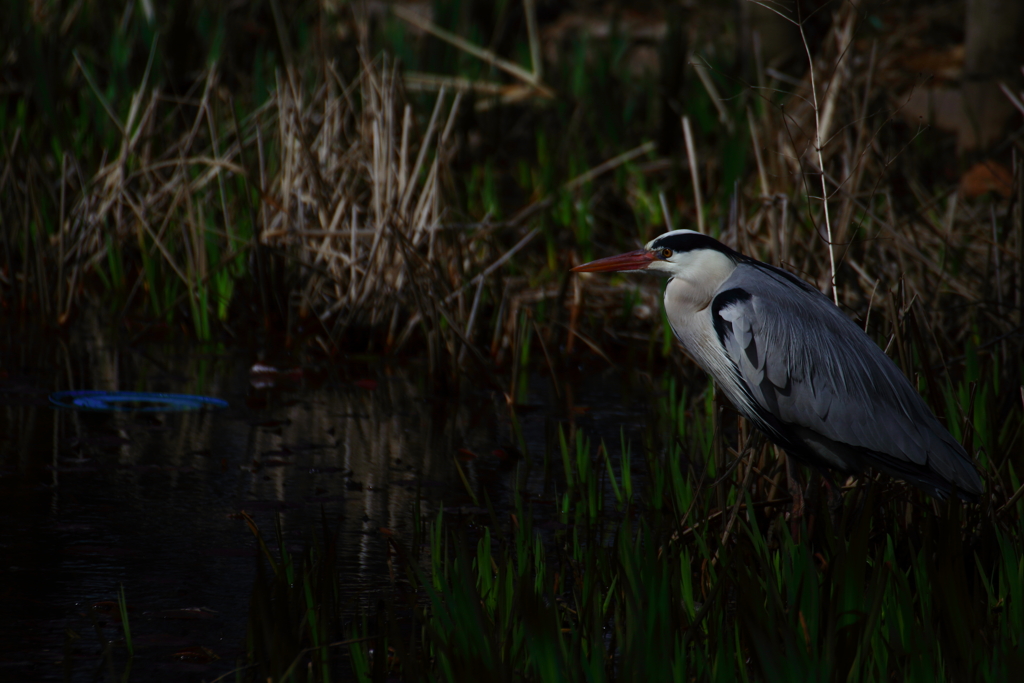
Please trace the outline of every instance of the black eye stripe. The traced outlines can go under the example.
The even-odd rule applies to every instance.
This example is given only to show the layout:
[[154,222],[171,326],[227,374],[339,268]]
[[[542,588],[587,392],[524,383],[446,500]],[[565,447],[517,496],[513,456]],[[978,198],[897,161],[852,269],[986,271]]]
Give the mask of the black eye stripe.
[[651,250],[660,253],[667,249],[671,251],[669,255],[704,249],[717,251],[726,255],[735,260],[742,258],[739,254],[720,242],[708,236],[697,233],[684,233],[680,234],[668,234],[654,240],[650,246]]

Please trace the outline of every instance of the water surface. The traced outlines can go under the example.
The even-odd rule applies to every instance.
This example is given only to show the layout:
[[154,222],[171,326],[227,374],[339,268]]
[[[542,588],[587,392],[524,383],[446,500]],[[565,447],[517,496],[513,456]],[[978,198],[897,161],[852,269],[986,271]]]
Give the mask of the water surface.
[[[241,514],[248,513],[270,539],[279,513],[286,542],[293,551],[306,545],[323,517],[339,527],[342,583],[352,603],[373,601],[389,583],[384,528],[408,539],[417,495],[426,515],[443,507],[454,512],[473,505],[454,463],[460,463],[475,493],[485,494],[502,512],[518,479],[538,500],[553,494],[539,466],[525,472],[503,395],[462,381],[458,388],[432,382],[422,368],[369,357],[332,364],[256,348],[188,345],[177,342],[118,343],[96,319],[85,319],[67,337],[35,336],[9,328],[0,343],[0,678],[6,680],[94,680],[114,676],[102,643],[122,639],[116,603],[119,586],[124,586],[136,651],[131,673],[135,680],[209,680],[234,668],[243,651],[248,602],[255,572],[256,544]],[[617,450],[620,426],[636,437],[647,407],[640,394],[631,397],[613,372],[580,373],[556,397],[548,376],[531,376],[519,415],[528,451],[539,460],[558,425],[572,420]],[[68,388],[196,393],[225,399],[231,407],[223,411],[169,414],[98,414],[56,409],[47,400],[51,392]],[[255,377],[249,369],[260,360],[287,372]],[[123,647],[116,646],[116,662],[124,663]],[[576,409],[568,408],[567,392],[575,396]]]

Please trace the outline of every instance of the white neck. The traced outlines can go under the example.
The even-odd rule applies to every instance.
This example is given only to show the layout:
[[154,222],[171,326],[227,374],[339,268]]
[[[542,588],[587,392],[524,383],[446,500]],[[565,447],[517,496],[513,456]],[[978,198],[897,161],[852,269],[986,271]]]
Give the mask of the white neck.
[[679,312],[681,317],[686,317],[706,308],[727,278],[732,274],[736,266],[732,259],[719,252],[711,250],[700,250],[677,255],[672,260],[659,263],[657,269],[673,277],[666,289],[665,296],[666,310]]

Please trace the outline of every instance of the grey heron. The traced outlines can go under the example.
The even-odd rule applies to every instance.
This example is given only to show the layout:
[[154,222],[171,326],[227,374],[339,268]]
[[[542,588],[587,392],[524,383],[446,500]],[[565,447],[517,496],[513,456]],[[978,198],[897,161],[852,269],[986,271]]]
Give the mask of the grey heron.
[[938,499],[954,494],[967,501],[976,501],[983,490],[978,472],[961,444],[942,426],[901,371],[867,334],[816,288],[787,271],[747,257],[708,236],[688,230],[673,230],[653,240],[643,249],[590,262],[571,269],[577,272],[598,272],[644,270],[669,276],[664,296],[665,308],[672,330],[687,352],[714,380],[738,411],[796,460],[820,470],[831,469],[856,474],[869,466],[915,485]]

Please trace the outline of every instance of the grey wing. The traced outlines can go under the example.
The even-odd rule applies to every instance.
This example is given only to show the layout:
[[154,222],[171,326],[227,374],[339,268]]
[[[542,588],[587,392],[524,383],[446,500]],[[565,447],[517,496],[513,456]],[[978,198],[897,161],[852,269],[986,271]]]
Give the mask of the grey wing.
[[963,448],[937,420],[902,373],[877,345],[829,300],[789,274],[770,267],[743,265],[730,277],[712,303],[713,322],[720,341],[756,414],[750,415],[784,447],[846,471],[857,471],[868,463],[941,496],[954,486],[973,497],[981,492],[981,480]]

